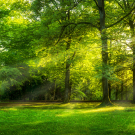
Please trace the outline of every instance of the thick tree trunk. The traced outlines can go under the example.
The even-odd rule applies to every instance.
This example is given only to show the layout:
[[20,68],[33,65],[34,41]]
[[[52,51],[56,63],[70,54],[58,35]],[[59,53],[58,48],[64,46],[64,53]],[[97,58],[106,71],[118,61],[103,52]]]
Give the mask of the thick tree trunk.
[[[133,55],[133,103],[135,103],[135,45],[134,41],[132,41]],[[129,24],[132,36],[132,38],[135,37],[135,36],[134,33],[135,35],[134,30],[134,24],[132,20],[129,20]]]
[[[65,86],[64,99],[64,103],[68,103],[69,102],[69,98],[70,86],[70,71],[69,66],[70,68],[70,63],[69,62],[70,58],[67,58],[66,63],[66,67],[65,80]],[[68,30],[67,28],[67,34],[69,34],[67,43],[66,52],[70,47],[71,41],[70,30],[70,26]],[[70,10],[68,10],[68,20],[70,20]]]
[[65,91],[64,95],[65,93],[64,98],[64,103],[68,103],[69,102],[69,98],[70,84],[69,82],[70,78],[70,74],[69,65],[67,61],[66,66],[66,70],[65,83]]
[[102,80],[103,96],[103,100],[101,104],[102,105],[110,105],[111,103],[109,97],[108,85],[108,81],[106,75],[107,69],[106,71],[107,67],[108,55],[107,48],[108,50],[107,43],[107,38],[105,24],[105,13],[104,4],[104,0],[98,0],[99,11],[100,17],[100,30],[101,34],[102,46],[102,68],[103,66],[102,75]]

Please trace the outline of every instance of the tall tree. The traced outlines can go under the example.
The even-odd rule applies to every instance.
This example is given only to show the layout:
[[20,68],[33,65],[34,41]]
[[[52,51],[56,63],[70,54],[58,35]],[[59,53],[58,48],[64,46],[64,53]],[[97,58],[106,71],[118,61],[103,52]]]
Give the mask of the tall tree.
[[[102,103],[103,105],[107,105],[111,104],[109,97],[108,86],[108,78],[107,74],[108,70],[108,56],[107,29],[111,27],[115,26],[131,14],[131,13],[135,8],[135,7],[131,8],[131,10],[127,12],[119,19],[118,17],[116,21],[115,22],[115,18],[114,18],[113,22],[111,17],[111,21],[107,18],[106,14],[113,14],[107,9],[105,3],[110,8],[114,8],[112,7],[116,4],[113,2],[102,0],[90,0],[84,2],[80,0],[74,2],[74,1],[57,1],[53,0],[48,2],[45,2],[41,0],[39,1],[35,0],[35,3],[37,3],[37,12],[41,15],[44,11],[46,15],[50,12],[52,13],[48,19],[45,19],[48,17],[43,16],[45,21],[44,21],[47,27],[52,28],[53,26],[53,30],[58,34],[52,34],[52,31],[51,33],[52,39],[53,39],[51,43],[52,44],[58,43],[60,40],[65,39],[68,37],[67,44],[69,47],[70,37],[71,39],[69,32],[67,35],[66,30],[70,27],[72,26],[72,33],[77,27],[82,26],[82,27],[88,25],[93,28],[97,28],[100,32],[101,33],[102,49],[102,81],[103,95],[103,99]],[[66,18],[69,14],[68,10],[70,12],[72,8],[72,13],[77,13],[77,11],[79,15],[77,17],[79,18],[70,19],[67,21],[63,21],[63,18]],[[91,12],[86,14],[84,12],[86,5],[88,5],[87,8],[93,8]],[[68,76],[65,80],[69,81],[69,69],[67,73],[67,77]],[[65,69],[68,69],[69,65],[70,64],[66,64],[67,68]],[[58,28],[56,29],[54,28],[54,24]],[[71,2],[71,4],[69,7],[68,3],[69,3]],[[58,41],[54,40],[54,39],[58,38]],[[59,36],[56,35],[59,34]],[[79,31],[82,32],[84,31]]]
[[[135,19],[135,10],[134,10],[130,13],[132,14],[128,16],[124,21],[125,27],[127,23],[127,25],[129,25],[131,33],[131,37],[132,41],[130,42],[132,42],[131,47],[129,44],[129,46],[133,52],[133,70],[132,68],[133,72],[133,103],[135,103],[135,41],[133,40],[135,37],[135,29],[134,31],[135,27],[134,23]],[[132,8],[135,9],[134,6],[135,8],[135,0],[134,2],[131,0],[125,0],[121,1],[119,0],[115,0],[118,4],[119,6],[125,14],[131,10]]]
[[130,15],[133,10],[134,8],[135,10],[135,7],[133,7],[131,11],[130,11],[120,19],[116,22],[108,26],[106,26],[105,21],[106,17],[105,8],[105,0],[94,0],[96,5],[97,5],[99,11],[100,19],[100,30],[101,34],[102,48],[102,53],[103,71],[102,83],[103,91],[103,100],[101,105],[102,105],[106,104],[105,105],[111,104],[110,102],[108,88],[108,80],[106,75],[105,75],[107,71],[108,59],[108,51],[107,53],[108,48],[107,43],[107,39],[106,28],[112,27],[113,26],[120,22],[129,15]]

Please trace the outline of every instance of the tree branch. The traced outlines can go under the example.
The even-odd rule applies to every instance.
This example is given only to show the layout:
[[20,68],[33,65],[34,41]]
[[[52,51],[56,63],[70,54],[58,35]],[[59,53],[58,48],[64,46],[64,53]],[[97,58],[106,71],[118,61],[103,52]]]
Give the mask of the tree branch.
[[121,8],[125,11],[125,10],[120,3],[116,0],[115,0]]
[[131,14],[131,13],[135,8],[135,6],[129,13],[116,22],[115,23],[108,26],[105,28],[109,28],[117,24],[123,20],[125,18]]
[[[92,24],[93,23],[87,22],[79,22],[77,23],[69,23],[62,26],[61,32],[59,36],[59,38],[55,45],[58,44],[59,40],[60,41],[64,31],[66,27],[69,27],[67,26],[74,24],[72,25],[76,25],[75,26],[73,29],[75,29],[75,27],[80,24],[87,24],[92,26],[93,27],[98,28],[96,29],[100,30],[100,27],[97,26]],[[72,30],[72,32],[73,32],[73,31]]]
[[135,1],[134,1],[131,6],[132,8],[134,6],[135,2]]
[[97,28],[99,31],[100,29],[101,28],[89,22],[79,22],[76,24],[87,24],[92,26],[93,27]]
[[94,0],[95,3],[99,10],[101,10],[101,9],[98,4],[96,0]]
[[130,7],[130,5],[128,0],[127,0],[127,5],[129,9]]
[[125,8],[126,9],[127,8],[126,1],[124,0],[123,1]]

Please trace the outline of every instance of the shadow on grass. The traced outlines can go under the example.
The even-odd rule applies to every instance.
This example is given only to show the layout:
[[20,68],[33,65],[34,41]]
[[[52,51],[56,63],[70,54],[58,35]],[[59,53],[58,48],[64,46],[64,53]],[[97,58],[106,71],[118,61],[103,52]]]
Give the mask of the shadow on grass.
[[100,110],[104,110],[104,111],[108,109],[105,108],[109,108],[108,110],[112,110],[110,109],[111,107],[113,111],[114,109],[119,110],[120,107],[128,108],[130,109],[126,109],[126,111],[130,111],[134,110],[135,105],[130,103],[115,103],[114,101],[112,106],[108,106],[104,107],[105,106],[100,106],[101,103],[99,102],[95,102],[79,103],[81,102],[62,104],[64,103],[58,103],[54,102],[56,103],[38,102],[23,102],[21,103],[0,103],[0,110],[7,109],[7,110],[12,108],[19,109],[34,109],[32,110],[36,109],[37,110],[42,109],[40,110],[45,109],[85,109]]
[[65,104],[61,103],[38,103],[40,102],[36,103],[35,102],[33,103],[0,103],[0,109],[5,108],[10,108],[15,107],[19,109],[26,109],[24,108],[29,109],[86,109],[93,108],[98,105],[101,104],[96,102],[88,103],[69,103]]

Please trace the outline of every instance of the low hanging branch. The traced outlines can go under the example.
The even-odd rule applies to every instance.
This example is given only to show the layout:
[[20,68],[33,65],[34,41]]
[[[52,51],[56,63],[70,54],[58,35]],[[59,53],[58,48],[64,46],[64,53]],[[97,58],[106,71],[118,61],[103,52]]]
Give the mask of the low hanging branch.
[[101,9],[98,4],[96,0],[94,0],[95,3],[99,10],[101,10]]
[[106,27],[107,28],[109,28],[117,24],[123,20],[125,18],[131,14],[131,13],[135,8],[135,6],[131,11],[119,20],[116,22]]
[[[61,39],[64,32],[65,28],[71,25],[75,25],[73,28],[73,30],[74,30],[77,25],[82,24],[87,24],[98,29],[99,31],[100,29],[101,28],[89,22],[79,22],[77,23],[69,23],[62,26],[60,36],[59,34],[59,38],[55,45],[58,44]],[[70,34],[71,34],[71,33],[70,32]],[[72,31],[72,32],[73,32],[73,31]]]

